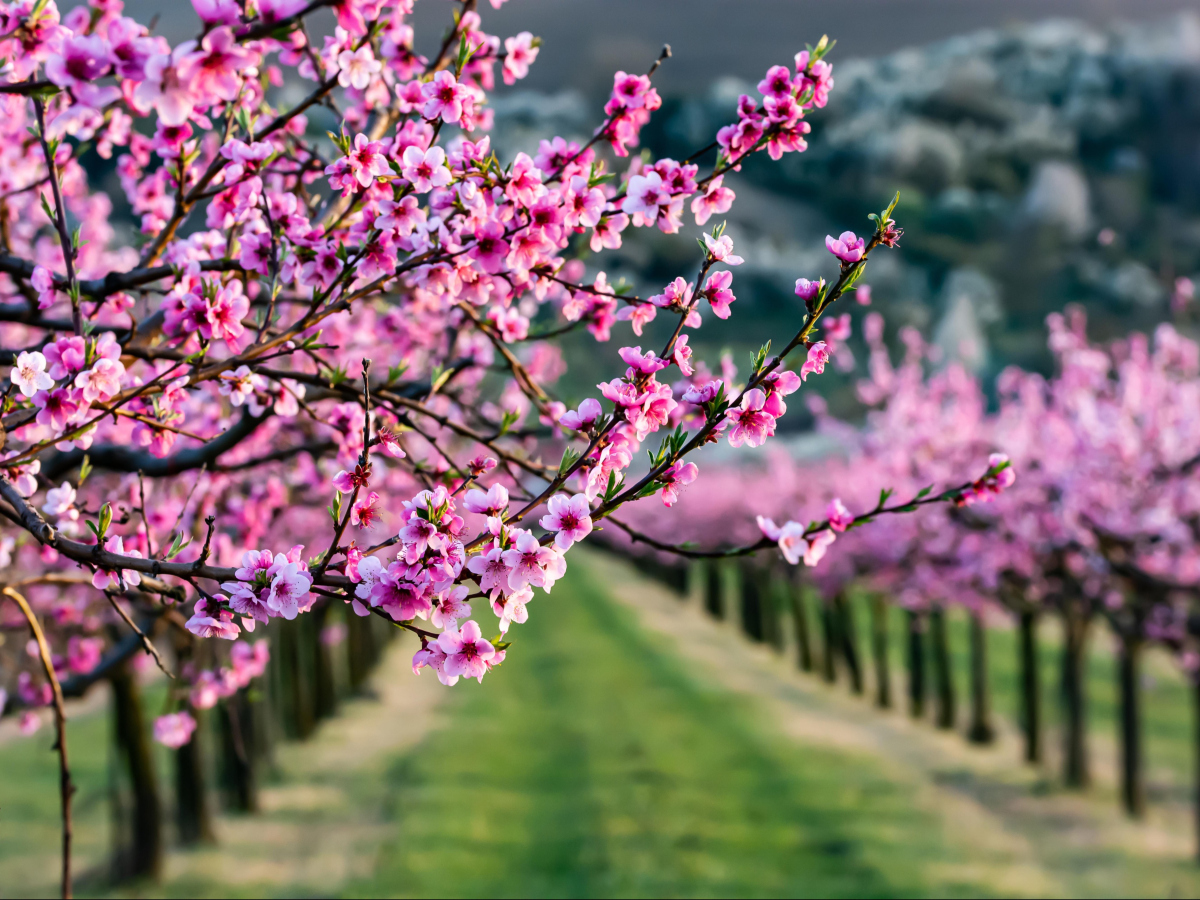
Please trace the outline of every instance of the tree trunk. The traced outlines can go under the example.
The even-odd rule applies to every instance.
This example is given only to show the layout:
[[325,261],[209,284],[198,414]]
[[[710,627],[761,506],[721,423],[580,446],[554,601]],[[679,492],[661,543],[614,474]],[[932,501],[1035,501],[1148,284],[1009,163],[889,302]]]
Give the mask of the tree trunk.
[[1040,668],[1040,657],[1037,639],[1038,617],[1031,609],[1020,612],[1019,623],[1019,644],[1022,704],[1021,709],[1021,722],[1025,740],[1025,761],[1036,765],[1042,761]]
[[[194,713],[196,725],[191,741],[174,751],[175,799],[176,824],[180,845],[185,846],[215,842],[215,835],[204,760],[204,743],[207,730],[207,714],[197,709]],[[192,657],[192,636],[178,629],[172,629],[177,670],[182,670]]]
[[1088,621],[1081,611],[1068,606],[1063,615],[1064,639],[1062,662],[1062,694],[1064,711],[1064,781],[1069,788],[1086,788],[1090,782],[1090,776],[1086,744],[1086,644]]
[[725,618],[725,612],[723,581],[721,567],[718,562],[711,562],[707,567],[707,574],[705,596],[705,608],[709,614],[719,621]]
[[759,569],[760,593],[762,607],[764,640],[777,652],[783,652],[785,641],[780,619],[778,591],[782,579],[776,569]]
[[279,623],[281,675],[287,734],[294,739],[305,740],[314,732],[316,723],[314,707],[313,672],[311,645],[304,639],[309,617],[305,616],[293,621],[284,620]]
[[173,752],[174,758],[176,805],[176,821],[180,845],[185,846],[216,841],[208,792],[203,755],[203,743],[207,717],[202,711],[195,711],[194,716],[197,726],[190,741]]
[[860,662],[856,629],[850,601],[844,592],[839,592],[834,599],[834,606],[837,616],[837,629],[839,633],[840,643],[850,679],[852,692],[857,695],[862,695],[864,691],[863,674]]
[[348,681],[351,693],[358,694],[364,689],[373,664],[374,649],[373,634],[371,628],[370,617],[360,617],[349,608],[346,616],[347,636]]
[[329,614],[332,607],[329,601],[317,605],[312,611],[312,648],[314,663],[314,677],[315,683],[314,712],[317,719],[329,718],[337,713],[337,692],[333,661],[333,648],[322,638],[329,619]]
[[936,728],[950,730],[956,726],[956,696],[954,686],[952,663],[949,650],[945,611],[941,606],[935,606],[930,612],[930,624],[933,658],[933,664],[937,704]]
[[257,812],[259,808],[258,793],[258,749],[255,744],[256,736],[253,710],[244,691],[238,691],[223,702],[218,709],[222,742],[221,769],[222,780],[227,807],[242,812]]
[[994,740],[995,734],[991,720],[990,701],[990,687],[987,654],[987,628],[981,610],[970,614],[970,651],[971,693],[971,720],[967,736],[970,742],[978,744],[989,744]]
[[876,695],[876,705],[882,709],[890,709],[892,705],[891,692],[888,618],[888,606],[882,595],[873,595],[870,600],[872,647],[875,673]]
[[825,681],[831,684],[836,682],[836,656],[838,644],[836,619],[831,601],[821,598],[821,618],[823,643],[822,652],[823,676]]
[[795,580],[789,580],[788,585],[795,631],[797,648],[797,664],[802,671],[811,672],[814,667],[812,647],[807,616],[807,605],[804,597],[803,586]]
[[122,664],[110,674],[113,696],[114,720],[117,743],[126,764],[133,799],[132,822],[128,852],[124,856],[123,875],[130,877],[145,877],[157,879],[161,873],[163,844],[161,808],[150,743],[142,708],[140,688],[126,665]]
[[909,709],[911,718],[922,718],[924,714],[926,689],[925,674],[924,642],[921,618],[918,612],[911,610],[907,612],[908,638],[909,698]]
[[748,564],[738,565],[741,603],[740,617],[743,633],[756,642],[764,641],[763,614],[763,600],[758,579],[752,567]]
[[1143,818],[1145,811],[1145,790],[1141,725],[1140,694],[1140,666],[1143,644],[1139,635],[1122,636],[1121,641],[1118,674],[1120,701],[1120,721],[1121,777],[1122,799],[1125,810],[1132,818]]

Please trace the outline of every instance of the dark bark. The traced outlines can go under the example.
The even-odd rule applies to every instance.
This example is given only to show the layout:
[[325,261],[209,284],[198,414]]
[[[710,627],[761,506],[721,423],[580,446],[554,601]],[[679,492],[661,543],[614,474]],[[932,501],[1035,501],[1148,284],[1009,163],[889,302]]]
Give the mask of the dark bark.
[[372,627],[369,617],[360,617],[349,608],[346,618],[347,632],[348,681],[351,693],[357,694],[362,691],[373,666],[375,653]]
[[221,766],[221,777],[227,807],[242,812],[257,812],[259,808],[258,791],[258,762],[261,756],[256,745],[256,734],[253,709],[247,699],[245,691],[238,691],[222,703],[218,711],[222,743]]
[[1025,761],[1032,764],[1039,764],[1043,759],[1041,721],[1040,656],[1037,638],[1038,616],[1032,609],[1020,612],[1019,623],[1019,656],[1021,683],[1021,723],[1025,741]]
[[707,575],[705,589],[705,608],[710,615],[719,620],[724,619],[725,614],[723,574],[720,563],[712,562],[707,567]]
[[1143,643],[1138,635],[1122,635],[1118,666],[1118,674],[1120,705],[1119,728],[1119,740],[1121,759],[1121,788],[1123,805],[1128,815],[1135,818],[1144,817],[1146,803],[1141,725],[1140,666]]
[[930,632],[934,681],[937,705],[936,716],[936,727],[949,730],[956,726],[957,713],[956,694],[954,685],[952,661],[950,656],[945,614],[945,609],[936,605],[930,612]]
[[907,612],[909,688],[909,711],[912,718],[920,718],[924,716],[926,689],[924,639],[923,630],[920,614],[911,610]]
[[157,879],[161,873],[163,852],[161,807],[149,737],[143,713],[140,688],[126,665],[121,665],[110,674],[112,690],[116,743],[127,773],[132,796],[131,825],[127,832],[128,839],[118,864],[118,872],[125,877],[144,877]]
[[994,741],[995,731],[991,720],[990,697],[990,684],[987,651],[987,627],[981,612],[972,612],[970,616],[970,664],[971,686],[971,718],[967,736],[970,742],[978,744],[988,744]]
[[1068,601],[1063,613],[1064,641],[1062,660],[1062,697],[1064,713],[1064,781],[1069,788],[1085,788],[1091,782],[1086,742],[1086,644],[1089,620],[1073,601]]
[[781,580],[777,573],[769,569],[760,569],[759,573],[760,591],[764,640],[777,652],[782,652],[784,648],[784,637],[780,614],[778,592]]
[[760,642],[764,640],[763,613],[763,599],[758,578],[749,563],[738,566],[740,586],[740,619],[743,632],[746,636],[755,641]]
[[795,580],[790,580],[788,584],[797,648],[797,664],[802,671],[811,672],[814,667],[812,645],[807,614],[807,604],[805,599],[802,585]]
[[321,719],[333,716],[337,710],[337,692],[333,660],[333,649],[323,638],[323,633],[328,623],[331,607],[330,603],[322,603],[312,610],[311,634],[315,685],[314,710],[316,718]]
[[861,696],[864,692],[864,681],[858,646],[857,632],[850,600],[842,591],[835,596],[833,603],[837,618],[837,629],[839,633],[841,651],[846,663],[853,693]]
[[314,706],[313,673],[311,646],[305,639],[309,616],[304,616],[292,621],[282,620],[279,624],[281,698],[285,734],[292,738],[302,740],[307,739],[315,729],[316,722]]
[[1200,678],[1193,674],[1192,690],[1193,702],[1194,753],[1195,757],[1194,818],[1197,862],[1200,862]]
[[822,599],[820,610],[821,617],[823,645],[822,654],[823,678],[828,683],[835,683],[837,675],[836,666],[836,657],[838,650],[838,642],[836,617],[831,601]]
[[882,709],[890,709],[892,705],[890,667],[888,616],[888,605],[881,595],[873,595],[870,600],[872,652],[875,672],[876,706]]
[[206,716],[198,711],[195,715],[197,726],[191,741],[174,751],[176,810],[176,821],[179,841],[182,846],[216,842],[207,787],[203,754],[203,746]]

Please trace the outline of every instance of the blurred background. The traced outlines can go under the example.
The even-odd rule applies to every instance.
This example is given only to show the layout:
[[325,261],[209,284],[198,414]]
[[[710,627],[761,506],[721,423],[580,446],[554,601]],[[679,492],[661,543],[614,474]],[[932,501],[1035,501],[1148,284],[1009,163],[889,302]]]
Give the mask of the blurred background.
[[[183,850],[173,800],[178,762],[149,743],[151,784],[130,784],[121,760],[138,751],[119,738],[113,695],[95,695],[76,711],[82,894],[145,896],[474,895],[755,895],[1190,896],[1200,892],[1189,821],[1195,757],[1188,685],[1169,659],[1153,657],[1144,675],[1151,810],[1144,822],[1127,822],[1117,809],[1113,648],[1099,640],[1089,663],[1096,783],[1087,795],[1062,790],[1054,774],[1056,713],[1049,703],[1044,765],[1020,766],[1015,635],[1000,629],[991,654],[999,739],[984,751],[835,691],[703,611],[701,573],[667,577],[594,552],[576,565],[552,599],[538,599],[512,661],[485,682],[446,690],[406,667],[415,646],[338,618],[272,640],[278,667],[249,700],[272,708],[262,735],[240,734],[222,706],[204,727],[198,764],[218,788],[199,842]],[[901,252],[873,259],[868,279],[891,340],[908,324],[990,384],[1006,364],[1049,373],[1044,317],[1072,302],[1087,308],[1092,337],[1103,340],[1169,320],[1191,334],[1196,318],[1190,278],[1200,275],[1200,10],[1186,0],[864,0],[840,4],[799,1],[512,0],[497,12],[482,2],[485,30],[505,37],[527,29],[545,40],[528,80],[496,91],[494,141],[504,159],[548,136],[589,137],[617,70],[644,71],[668,42],[674,54],[654,78],[665,104],[642,133],[643,147],[680,160],[707,143],[766,70],[828,33],[836,85],[828,106],[814,114],[808,152],[753,162],[727,181],[739,198],[726,218],[740,254],[738,313],[725,328],[699,332],[697,352],[743,359],[777,323],[801,314],[793,282],[835,273],[823,236],[869,227],[865,217],[900,191]],[[57,818],[49,728],[28,740],[1,724],[0,735],[0,897],[54,892]],[[608,275],[654,291],[695,264],[690,240],[639,233],[602,261]],[[565,400],[578,400],[612,364],[613,346],[570,337]],[[128,0],[126,10],[175,42],[196,32],[188,3]],[[112,881],[116,873],[152,824],[164,846],[161,881]],[[424,0],[414,13],[418,50],[438,45],[452,5]],[[836,414],[855,419],[854,372],[834,372],[818,385]],[[166,691],[149,670],[134,693],[148,723]],[[966,617],[950,619],[954,671],[966,679]],[[799,403],[781,425],[800,439],[812,420]],[[1048,650],[1043,673],[1048,696],[1058,676]],[[153,793],[158,824],[137,821]],[[118,188],[115,215],[134,231]],[[887,653],[904,656],[899,623]]]

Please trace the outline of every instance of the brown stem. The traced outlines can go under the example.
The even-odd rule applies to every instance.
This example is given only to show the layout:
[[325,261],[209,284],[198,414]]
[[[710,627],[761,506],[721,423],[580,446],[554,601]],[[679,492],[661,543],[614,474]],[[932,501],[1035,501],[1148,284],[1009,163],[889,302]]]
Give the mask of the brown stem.
[[54,670],[51,652],[40,624],[24,596],[12,588],[5,586],[1,592],[16,603],[27,621],[37,643],[40,657],[46,676],[52,688],[56,727],[56,748],[58,752],[60,767],[60,800],[62,821],[61,896],[66,900],[72,896],[71,877],[71,848],[73,835],[72,826],[71,800],[74,789],[71,778],[68,756],[65,707],[62,689]]

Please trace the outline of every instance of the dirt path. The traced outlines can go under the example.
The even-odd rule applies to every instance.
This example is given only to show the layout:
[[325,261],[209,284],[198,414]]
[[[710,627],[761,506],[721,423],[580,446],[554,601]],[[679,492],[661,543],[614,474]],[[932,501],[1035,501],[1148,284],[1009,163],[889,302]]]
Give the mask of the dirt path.
[[958,734],[934,731],[927,723],[914,723],[901,713],[878,712],[865,699],[850,697],[843,686],[828,687],[811,675],[796,672],[790,659],[742,638],[731,625],[716,622],[698,608],[608,557],[587,560],[616,598],[635,611],[644,628],[661,636],[676,653],[695,663],[704,676],[753,703],[762,705],[784,733],[803,744],[865,752],[881,759],[896,778],[920,784],[919,798],[946,821],[947,840],[964,848],[962,867],[946,873],[982,876],[1002,893],[1071,896],[1157,895],[1194,897],[1200,890],[1200,873],[1191,860],[1193,833],[1186,809],[1154,807],[1145,823],[1131,823],[1120,814],[1109,786],[1101,785],[1096,797],[1058,791],[1048,773],[1020,765],[1018,736],[1003,726],[995,746],[973,748]]
[[173,896],[327,895],[336,893],[351,880],[370,875],[381,843],[391,836],[383,794],[377,788],[388,766],[404,751],[417,744],[436,725],[438,704],[448,695],[434,677],[413,677],[408,666],[414,646],[402,638],[393,643],[371,681],[372,695],[352,700],[308,742],[282,744],[277,751],[278,776],[261,789],[262,813],[251,816],[222,816],[218,823],[218,843],[215,847],[170,853],[162,891]]

